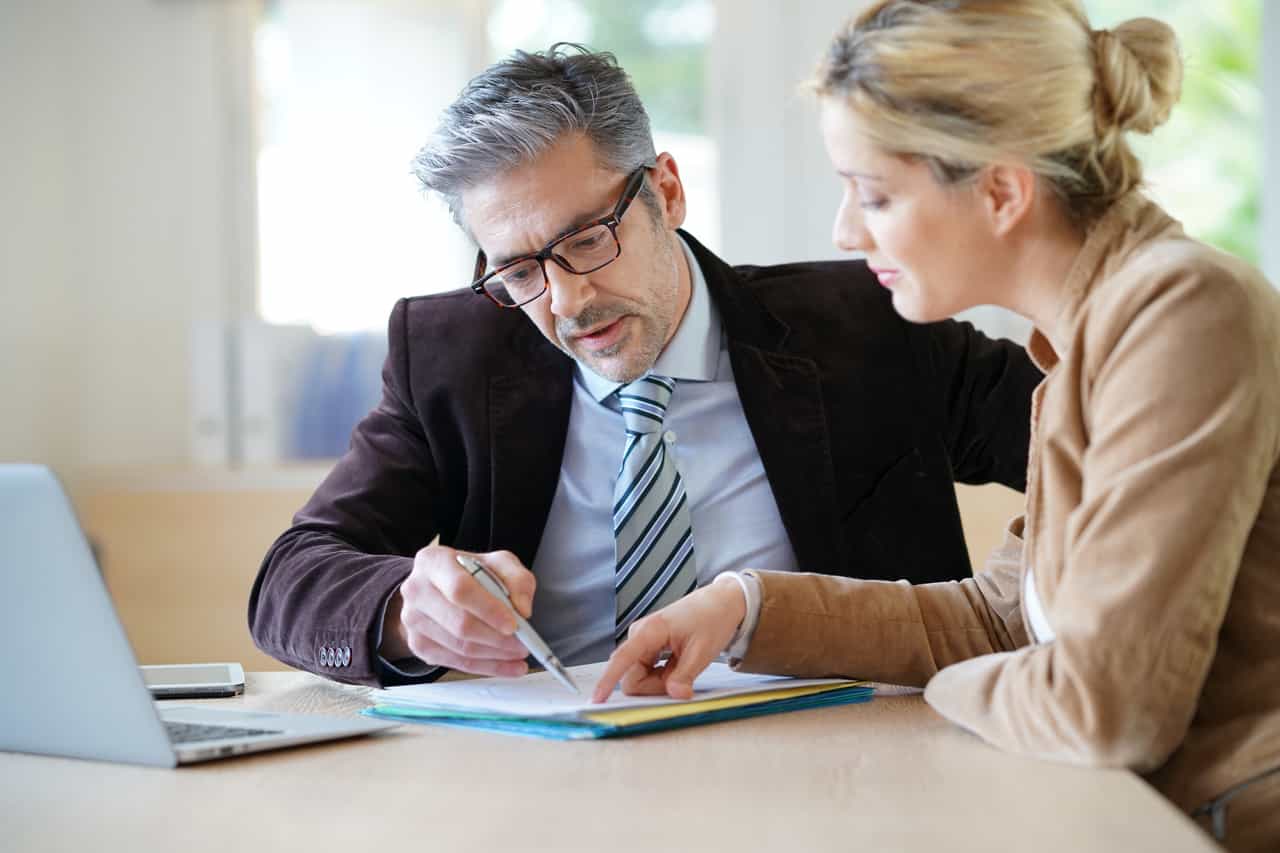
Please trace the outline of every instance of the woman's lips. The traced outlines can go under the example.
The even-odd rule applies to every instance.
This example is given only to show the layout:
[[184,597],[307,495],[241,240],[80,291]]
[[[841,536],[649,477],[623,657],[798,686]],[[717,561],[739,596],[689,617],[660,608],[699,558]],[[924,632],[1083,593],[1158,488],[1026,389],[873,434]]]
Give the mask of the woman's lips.
[[901,274],[899,270],[893,269],[885,269],[872,267],[871,270],[876,276],[882,286],[889,287],[899,279]]

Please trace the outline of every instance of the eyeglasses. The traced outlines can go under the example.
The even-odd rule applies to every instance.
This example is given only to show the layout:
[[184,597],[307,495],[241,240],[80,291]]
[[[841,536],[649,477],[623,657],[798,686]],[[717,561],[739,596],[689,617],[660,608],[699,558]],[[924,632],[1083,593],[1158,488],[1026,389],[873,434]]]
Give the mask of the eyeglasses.
[[622,252],[617,230],[622,217],[641,190],[646,172],[652,166],[644,165],[630,175],[621,196],[610,215],[594,221],[556,239],[536,253],[519,257],[486,274],[487,260],[482,249],[478,254],[471,289],[490,298],[497,305],[504,308],[517,308],[540,297],[547,289],[546,261],[550,260],[569,273],[583,275],[596,271],[613,262]]

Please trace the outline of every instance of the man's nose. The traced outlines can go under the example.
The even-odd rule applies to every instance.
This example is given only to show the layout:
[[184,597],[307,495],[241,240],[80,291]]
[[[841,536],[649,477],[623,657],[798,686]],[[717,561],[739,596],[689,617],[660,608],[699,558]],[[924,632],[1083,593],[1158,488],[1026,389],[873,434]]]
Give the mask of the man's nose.
[[590,301],[593,290],[588,276],[569,273],[553,262],[547,262],[545,266],[548,287],[551,298],[551,311],[556,317],[567,318],[575,318]]
[[864,223],[862,211],[856,199],[851,197],[851,193],[845,191],[833,225],[832,238],[836,247],[844,251],[854,251],[869,252],[874,246],[874,241]]

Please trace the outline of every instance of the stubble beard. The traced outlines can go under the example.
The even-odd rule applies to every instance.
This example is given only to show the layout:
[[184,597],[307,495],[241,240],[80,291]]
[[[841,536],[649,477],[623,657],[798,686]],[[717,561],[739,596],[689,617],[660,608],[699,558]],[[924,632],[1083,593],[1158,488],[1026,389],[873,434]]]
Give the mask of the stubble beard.
[[[560,348],[592,372],[614,382],[630,383],[650,371],[661,353],[671,332],[679,279],[670,242],[663,240],[649,270],[650,282],[663,282],[650,289],[648,301],[616,300],[606,303],[590,305],[572,319],[557,319],[555,325]],[[577,352],[566,343],[572,335],[628,315],[638,323],[638,328],[625,333],[613,346],[591,352]],[[614,360],[630,347],[632,351],[630,357]]]
[[[649,307],[639,303],[612,303],[608,305],[590,306],[572,320],[557,320],[556,329],[561,349],[585,367],[610,381],[628,383],[645,374],[653,365],[661,351],[663,338],[663,324]],[[587,352],[579,347],[566,343],[572,334],[629,316],[636,328],[624,330],[622,337],[611,346]]]

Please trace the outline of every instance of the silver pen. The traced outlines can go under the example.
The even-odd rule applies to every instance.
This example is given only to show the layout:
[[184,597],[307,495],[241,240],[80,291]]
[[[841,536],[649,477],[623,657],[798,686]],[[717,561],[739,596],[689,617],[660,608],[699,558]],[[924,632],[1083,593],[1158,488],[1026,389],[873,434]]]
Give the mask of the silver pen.
[[508,591],[502,581],[482,563],[469,555],[457,554],[457,561],[489,592],[505,604],[510,610],[515,618],[517,627],[514,634],[528,650],[533,657],[563,685],[575,694],[581,695],[581,691],[565,668],[546,643],[514,607]]

